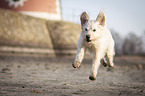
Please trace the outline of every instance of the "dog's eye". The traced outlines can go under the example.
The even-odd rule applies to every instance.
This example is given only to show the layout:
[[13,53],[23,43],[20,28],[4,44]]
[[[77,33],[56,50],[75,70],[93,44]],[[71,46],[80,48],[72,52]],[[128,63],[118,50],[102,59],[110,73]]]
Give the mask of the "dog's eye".
[[88,31],[87,27],[86,29],[85,27],[85,31]]
[[95,30],[97,29],[93,29],[93,32],[97,31]]

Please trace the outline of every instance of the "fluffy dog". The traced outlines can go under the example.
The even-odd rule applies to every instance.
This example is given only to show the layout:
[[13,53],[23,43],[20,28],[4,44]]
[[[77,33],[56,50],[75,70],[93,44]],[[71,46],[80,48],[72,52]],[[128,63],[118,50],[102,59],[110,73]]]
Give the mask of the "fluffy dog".
[[[110,67],[114,67],[113,58],[115,54],[114,49],[114,41],[110,32],[106,27],[105,20],[106,22],[105,14],[103,10],[101,10],[95,21],[90,21],[89,18],[88,14],[85,12],[82,13],[80,17],[81,23],[81,32],[80,37],[78,41],[78,45],[77,54],[74,61],[72,65],[74,68],[78,68],[80,65],[84,57],[86,50],[88,50],[93,56],[93,62],[91,72],[89,78],[91,80],[96,80],[97,71],[101,62],[101,60],[103,61],[103,65],[106,67],[108,65]],[[107,60],[106,62],[105,57],[108,57],[108,64],[107,64]]]

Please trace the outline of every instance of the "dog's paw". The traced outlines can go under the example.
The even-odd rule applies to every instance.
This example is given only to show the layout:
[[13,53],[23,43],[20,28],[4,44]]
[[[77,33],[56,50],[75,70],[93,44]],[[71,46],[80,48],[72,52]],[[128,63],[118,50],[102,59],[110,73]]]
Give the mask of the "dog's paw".
[[95,81],[96,79],[97,78],[93,76],[89,76],[89,78],[91,81]]
[[108,64],[109,67],[111,68],[115,68],[114,64],[112,65]]
[[104,67],[107,67],[108,64],[106,63],[108,63],[105,59],[105,58],[101,60],[101,64],[102,63]]
[[107,63],[104,62],[102,63],[104,67],[107,67]]
[[75,62],[71,65],[75,68],[79,68],[81,63],[78,61]]
[[109,63],[108,66],[114,68],[115,68],[114,63]]

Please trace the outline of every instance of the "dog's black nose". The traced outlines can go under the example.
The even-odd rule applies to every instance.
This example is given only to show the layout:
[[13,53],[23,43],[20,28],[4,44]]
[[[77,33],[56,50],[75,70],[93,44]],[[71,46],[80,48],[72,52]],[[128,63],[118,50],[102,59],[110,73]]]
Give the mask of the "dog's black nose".
[[90,39],[90,35],[86,35],[86,38],[89,39]]

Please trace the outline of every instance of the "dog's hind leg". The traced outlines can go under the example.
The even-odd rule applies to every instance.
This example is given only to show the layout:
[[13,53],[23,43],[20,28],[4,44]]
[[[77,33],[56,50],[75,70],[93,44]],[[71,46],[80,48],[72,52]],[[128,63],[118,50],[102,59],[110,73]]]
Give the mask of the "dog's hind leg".
[[107,55],[109,62],[108,66],[110,67],[114,67],[113,58],[115,54],[114,50],[108,50]]
[[72,65],[75,69],[76,68],[80,67],[82,61],[84,57],[86,49],[83,47],[81,48],[79,48],[76,56],[74,61]]
[[107,67],[107,62],[105,57],[101,60],[101,64],[102,63],[104,67]]

